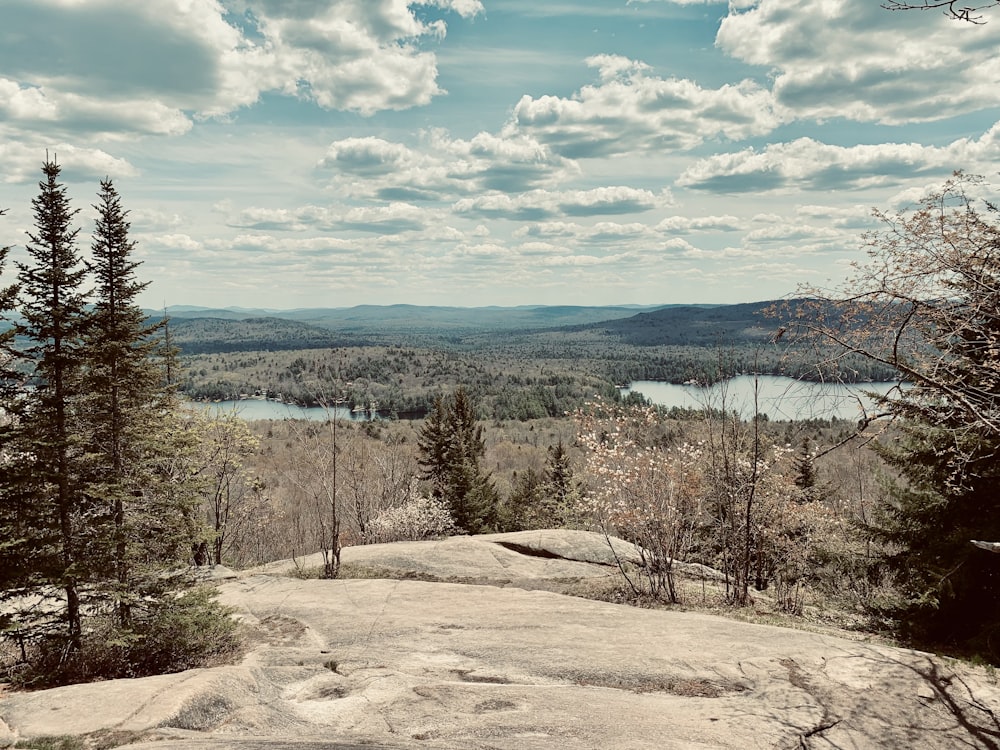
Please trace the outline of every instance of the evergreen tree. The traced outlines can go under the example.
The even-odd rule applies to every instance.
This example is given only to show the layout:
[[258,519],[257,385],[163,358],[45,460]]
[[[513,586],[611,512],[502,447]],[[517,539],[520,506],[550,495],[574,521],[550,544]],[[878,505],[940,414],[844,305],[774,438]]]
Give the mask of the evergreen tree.
[[442,397],[436,398],[434,408],[421,429],[418,443],[421,451],[420,463],[424,468],[424,476],[433,482],[433,495],[446,501],[457,526],[469,533],[484,533],[497,525],[497,507],[499,500],[495,487],[480,465],[485,452],[482,426],[478,424],[473,404],[464,388],[459,387],[448,402]]
[[86,296],[83,289],[86,272],[76,247],[77,230],[72,224],[77,211],[71,208],[65,187],[59,182],[60,166],[47,158],[42,168],[45,179],[39,183],[40,193],[33,201],[35,232],[28,232],[30,242],[25,246],[30,263],[18,263],[23,323],[19,331],[30,343],[26,353],[34,362],[34,389],[30,409],[17,429],[24,439],[22,448],[31,455],[31,524],[40,549],[48,547],[57,554],[40,565],[43,579],[60,587],[65,595],[65,624],[71,648],[79,648],[81,632],[80,576],[86,576],[82,532],[89,509],[81,485],[81,442],[77,417],[82,396],[82,354]]
[[502,506],[498,515],[498,530],[505,532],[517,531],[538,528],[545,528],[545,525],[537,525],[538,510],[543,501],[544,479],[536,470],[529,466],[526,470],[513,476],[511,492],[507,500]]
[[420,452],[419,462],[423,470],[423,477],[432,483],[432,496],[436,498],[445,498],[448,485],[448,455],[450,440],[447,424],[449,409],[442,395],[438,395],[434,401],[433,408],[426,418],[418,436],[418,445]]
[[796,472],[794,480],[795,485],[802,491],[801,498],[804,501],[816,499],[816,489],[817,481],[812,444],[808,435],[803,441],[801,450],[794,463]]
[[542,498],[538,512],[539,517],[538,522],[544,527],[556,527],[562,525],[568,512],[568,507],[573,496],[579,492],[574,479],[569,457],[561,438],[555,446],[549,446],[544,473],[545,481],[542,492]]
[[84,429],[87,442],[87,489],[102,514],[90,523],[95,538],[93,550],[114,574],[109,593],[121,628],[131,625],[132,603],[150,595],[160,579],[157,574],[164,563],[182,558],[190,534],[181,519],[192,514],[194,498],[168,492],[169,500],[157,475],[160,453],[179,449],[169,443],[167,420],[176,407],[171,389],[164,387],[164,376],[159,365],[160,345],[154,336],[163,323],[148,324],[136,298],[149,282],[138,282],[127,214],[110,179],[101,182],[96,208],[98,215],[92,241],[91,269],[96,283],[94,303],[86,331],[86,357]]
[[900,600],[889,608],[905,632],[930,644],[970,647],[1000,663],[996,634],[1000,624],[1000,556],[976,548],[972,540],[1000,541],[1000,465],[996,462],[1000,444],[1000,226],[992,203],[977,211],[983,180],[958,174],[940,190],[929,194],[916,208],[891,216],[879,215],[886,228],[867,236],[871,260],[836,292],[803,290],[814,299],[813,315],[801,317],[796,324],[853,353],[896,368],[909,386],[879,399],[877,412],[861,421],[862,430],[880,417],[893,417],[905,436],[902,440],[882,441],[880,452],[899,473],[872,535],[885,542],[886,562],[895,573]]
[[[183,591],[191,582],[184,576],[164,575],[164,568],[184,559],[196,532],[193,516],[201,481],[192,470],[196,444],[160,367],[173,361],[174,351],[155,344],[156,325],[147,325],[136,297],[146,285],[138,281],[126,214],[110,180],[101,184],[91,266],[85,269],[77,252],[72,210],[55,161],[45,160],[39,196],[33,201],[36,231],[28,233],[27,262],[18,263],[19,288],[0,289],[0,316],[13,309],[22,315],[14,331],[28,343],[21,354],[31,368],[29,384],[21,383],[9,360],[16,355],[11,333],[0,333],[0,598],[17,602],[0,613],[0,632],[19,641],[26,666],[15,674],[19,684],[45,686],[92,679],[141,675],[195,665],[201,656],[227,652],[235,646],[235,625],[209,595]],[[53,598],[52,590],[62,591],[61,633],[38,614],[37,596]],[[92,298],[82,291],[88,269],[98,286]],[[0,250],[0,271],[7,253]]]
[[[15,310],[18,292],[17,284],[11,284],[5,287],[0,287],[0,428],[7,426],[10,422],[11,411],[21,378],[14,366],[21,357],[14,346],[16,329],[9,316]],[[10,249],[10,246],[0,246],[0,280],[6,268]],[[5,216],[6,209],[0,209],[0,216]],[[0,452],[4,444],[0,441]]]
[[[16,329],[10,315],[15,310],[18,291],[16,283],[0,288],[0,382],[0,475],[6,477],[6,481],[0,481],[0,581],[0,599],[16,595],[25,578],[24,561],[32,556],[22,524],[23,509],[20,490],[27,484],[14,481],[18,475],[25,476],[20,469],[23,462],[13,439],[20,421],[23,405],[21,383],[22,377],[15,367],[21,357],[14,345]],[[10,247],[0,247],[0,279],[6,267]],[[9,615],[0,615],[0,631],[4,628]],[[5,214],[6,210],[0,210],[0,216]]]

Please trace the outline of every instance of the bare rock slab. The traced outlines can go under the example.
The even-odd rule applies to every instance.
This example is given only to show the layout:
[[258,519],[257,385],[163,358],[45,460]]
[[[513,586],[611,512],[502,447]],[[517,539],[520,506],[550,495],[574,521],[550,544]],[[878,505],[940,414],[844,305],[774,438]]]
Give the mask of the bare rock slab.
[[5,696],[0,702],[0,719],[22,737],[128,729],[143,734],[133,749],[192,750],[337,747],[508,748],[771,748],[992,747],[1000,740],[1000,690],[987,673],[917,653],[806,632],[742,623],[698,613],[646,610],[514,588],[390,580],[300,580],[258,575],[220,584],[221,596],[255,632],[256,645],[241,665],[145,679],[116,681]]

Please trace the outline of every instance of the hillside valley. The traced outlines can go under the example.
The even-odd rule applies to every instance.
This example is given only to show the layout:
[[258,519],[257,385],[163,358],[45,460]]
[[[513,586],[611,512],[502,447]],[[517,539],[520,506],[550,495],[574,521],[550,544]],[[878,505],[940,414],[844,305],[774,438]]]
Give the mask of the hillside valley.
[[668,305],[656,308],[604,307],[458,308],[398,306],[369,306],[332,310],[263,311],[253,310],[169,309],[171,342],[180,349],[186,372],[181,389],[192,398],[225,400],[255,393],[313,405],[336,393],[357,408],[377,402],[382,415],[426,413],[438,393],[463,385],[473,392],[484,418],[519,419],[560,416],[596,395],[615,399],[618,386],[636,380],[709,383],[741,373],[784,375],[808,379],[844,379],[851,382],[888,379],[894,374],[888,367],[840,357],[831,368],[824,364],[828,353],[806,345],[774,340],[783,315],[771,312],[777,302],[713,306]]

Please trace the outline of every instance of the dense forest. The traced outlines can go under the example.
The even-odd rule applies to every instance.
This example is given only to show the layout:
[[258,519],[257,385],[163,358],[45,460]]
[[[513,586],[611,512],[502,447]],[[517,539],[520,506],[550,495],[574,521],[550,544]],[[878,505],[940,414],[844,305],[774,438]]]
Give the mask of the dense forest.
[[[564,415],[595,395],[615,399],[617,387],[635,380],[709,384],[734,375],[751,373],[854,383],[897,378],[897,369],[864,357],[839,355],[833,349],[776,340],[781,322],[797,314],[801,304],[794,301],[721,306],[670,306],[626,316],[622,308],[553,308],[558,314],[543,315],[547,308],[532,309],[534,326],[527,329],[524,309],[463,309],[451,308],[407,308],[406,327],[399,329],[397,308],[368,306],[337,317],[329,311],[297,311],[294,315],[314,321],[251,317],[231,310],[225,318],[185,317],[171,320],[172,342],[180,348],[186,372],[180,389],[192,399],[222,400],[257,394],[304,404],[318,404],[335,391],[353,407],[377,402],[383,416],[428,414],[436,394],[463,385],[474,395],[481,418],[524,419]],[[556,319],[602,317],[606,320],[553,327],[542,325]]]

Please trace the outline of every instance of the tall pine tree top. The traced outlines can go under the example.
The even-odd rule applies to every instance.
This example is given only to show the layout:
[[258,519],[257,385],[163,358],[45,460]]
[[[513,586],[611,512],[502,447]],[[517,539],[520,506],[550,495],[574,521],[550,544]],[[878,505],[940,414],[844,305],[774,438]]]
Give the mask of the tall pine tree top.
[[54,159],[47,159],[42,168],[45,179],[39,183],[39,194],[32,202],[35,221],[35,232],[28,232],[29,242],[25,247],[31,263],[18,263],[22,300],[21,312],[26,323],[23,333],[35,343],[30,352],[39,357],[38,374],[45,380],[51,379],[55,372],[72,366],[82,330],[86,297],[82,287],[87,271],[81,262],[76,242],[79,230],[71,225],[78,211],[71,209],[65,186],[58,181],[61,169]]

